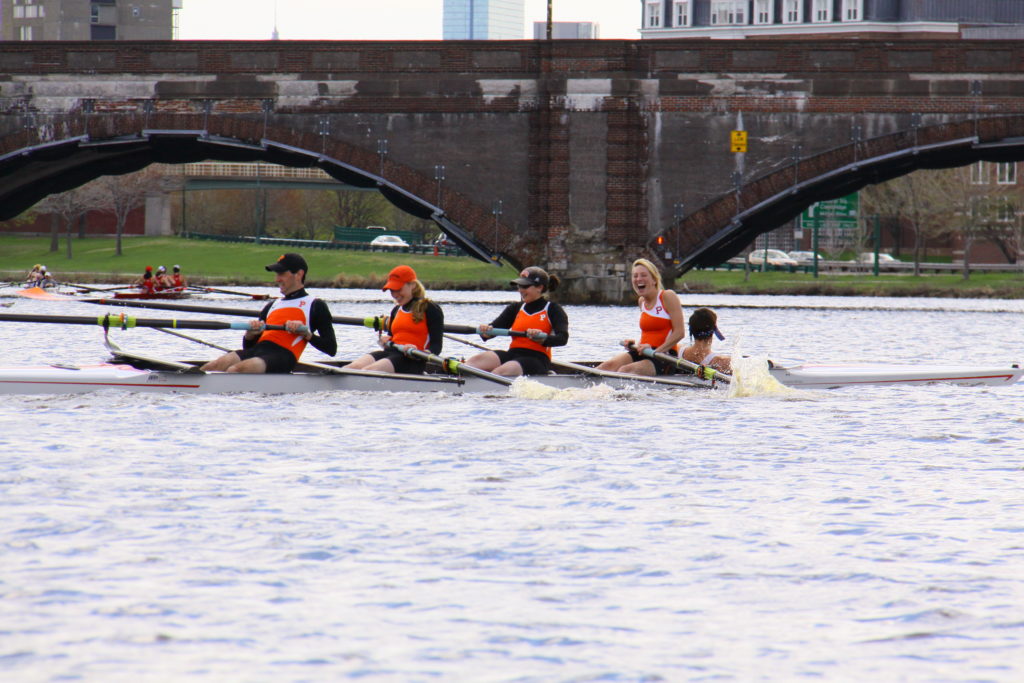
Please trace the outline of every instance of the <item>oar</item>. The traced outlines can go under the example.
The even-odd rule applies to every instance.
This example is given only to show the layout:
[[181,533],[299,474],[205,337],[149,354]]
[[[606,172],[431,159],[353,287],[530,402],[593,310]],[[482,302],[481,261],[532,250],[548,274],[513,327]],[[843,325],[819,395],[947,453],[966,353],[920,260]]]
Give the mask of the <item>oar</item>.
[[468,365],[463,362],[453,358],[441,357],[434,354],[422,351],[413,347],[388,343],[387,347],[398,351],[410,357],[416,358],[441,367],[450,373],[470,375],[506,386],[513,384],[514,379],[502,376]]
[[185,288],[192,290],[208,293],[220,293],[224,294],[248,297],[254,300],[265,300],[271,297],[269,294],[253,294],[245,292],[236,291],[210,287],[189,285]]
[[98,288],[76,283],[66,283],[66,286],[85,291],[92,292],[106,292],[127,289],[134,288],[136,285],[124,285],[108,287]]
[[[732,381],[732,376],[709,367],[697,364],[680,357],[676,357],[669,354],[656,352],[651,348],[645,348],[641,353],[648,358],[655,359],[663,362],[675,367],[689,370],[702,379],[714,381],[719,380],[728,383]],[[634,343],[630,348],[638,350]]]
[[[654,377],[602,370],[586,365],[552,359],[551,364],[556,367],[573,372],[592,375],[596,377],[607,378],[623,379],[638,383],[643,383],[669,385],[690,388],[702,388],[708,386],[690,381],[664,377]],[[492,349],[480,343],[451,335],[445,334],[445,338],[476,348],[487,351]],[[499,337],[504,330],[500,328],[495,328],[489,333]],[[509,336],[526,336],[523,332],[513,331]]]
[[[126,329],[136,327],[216,330],[231,329],[250,329],[248,322],[225,322],[221,321],[135,318],[130,316],[105,314],[97,317],[18,314],[2,313],[0,317],[0,321],[32,323],[46,323],[92,325]],[[278,330],[287,329],[281,325],[265,325],[265,329]]]

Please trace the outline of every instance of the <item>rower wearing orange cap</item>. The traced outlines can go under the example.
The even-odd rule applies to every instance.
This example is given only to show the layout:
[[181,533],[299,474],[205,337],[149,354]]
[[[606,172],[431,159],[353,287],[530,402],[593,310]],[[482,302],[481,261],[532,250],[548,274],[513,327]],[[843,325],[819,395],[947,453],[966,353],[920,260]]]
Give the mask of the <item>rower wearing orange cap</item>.
[[152,266],[146,266],[144,274],[135,284],[142,289],[144,293],[151,294],[155,292],[157,288],[157,283],[153,275],[153,270]]
[[[441,352],[443,342],[444,316],[440,306],[426,298],[425,288],[412,268],[406,265],[399,265],[391,271],[382,290],[389,292],[396,304],[388,316],[384,329],[385,335],[381,337],[381,346],[389,343],[400,346],[408,346],[436,355]],[[395,348],[389,346],[384,349],[363,355],[348,365],[348,368],[412,374],[422,374],[425,368],[425,361],[407,356]]]

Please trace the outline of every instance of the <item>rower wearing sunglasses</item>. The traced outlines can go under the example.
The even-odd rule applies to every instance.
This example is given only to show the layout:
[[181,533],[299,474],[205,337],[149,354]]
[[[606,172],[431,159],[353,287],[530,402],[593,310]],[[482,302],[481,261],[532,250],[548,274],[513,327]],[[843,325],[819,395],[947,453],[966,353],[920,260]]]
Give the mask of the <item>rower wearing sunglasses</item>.
[[498,335],[491,333],[498,330],[511,331],[512,340],[507,351],[486,351],[471,357],[466,361],[467,365],[508,377],[547,374],[551,363],[551,347],[564,346],[568,340],[568,318],[563,308],[557,303],[549,301],[545,294],[558,288],[559,278],[535,266],[524,269],[510,284],[518,288],[522,302],[509,304],[490,324],[479,326],[478,331],[481,337],[486,340]]

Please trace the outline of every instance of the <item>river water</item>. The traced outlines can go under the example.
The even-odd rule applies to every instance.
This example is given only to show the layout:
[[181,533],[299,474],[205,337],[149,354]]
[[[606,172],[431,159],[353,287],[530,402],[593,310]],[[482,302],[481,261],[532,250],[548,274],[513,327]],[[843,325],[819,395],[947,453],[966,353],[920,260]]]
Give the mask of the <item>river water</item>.
[[[155,397],[117,392],[81,396],[7,397],[0,412],[0,680],[11,681],[700,681],[1018,681],[1024,670],[1024,385],[989,389],[935,385],[771,393],[736,399],[725,391],[586,391],[553,399],[372,393]],[[783,363],[865,361],[1007,364],[1024,360],[1020,342],[1024,301],[684,296],[684,307],[716,306],[728,351]],[[2,323],[3,364],[99,361],[105,356],[94,328]],[[618,338],[633,335],[637,312],[629,307],[569,307],[572,341],[558,357],[575,361],[612,355]],[[506,292],[436,293],[451,323],[487,322],[513,294]],[[142,328],[115,336],[125,348],[174,357],[211,357],[216,351]],[[379,291],[322,290],[336,315],[373,315],[390,308]],[[86,304],[16,300],[9,312],[93,315],[99,310]],[[338,326],[343,358],[374,348],[371,331]],[[199,333],[208,340],[234,347],[239,332]],[[448,353],[473,353],[450,343]]]

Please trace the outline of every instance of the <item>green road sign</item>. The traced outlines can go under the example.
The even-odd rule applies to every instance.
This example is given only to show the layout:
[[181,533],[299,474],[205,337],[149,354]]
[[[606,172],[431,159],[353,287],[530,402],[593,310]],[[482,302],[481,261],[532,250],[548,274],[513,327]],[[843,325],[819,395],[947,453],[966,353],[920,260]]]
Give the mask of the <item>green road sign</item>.
[[801,229],[812,229],[826,226],[841,229],[852,229],[857,226],[859,215],[859,193],[853,193],[846,196],[831,200],[827,200],[813,204],[801,214],[800,225]]

